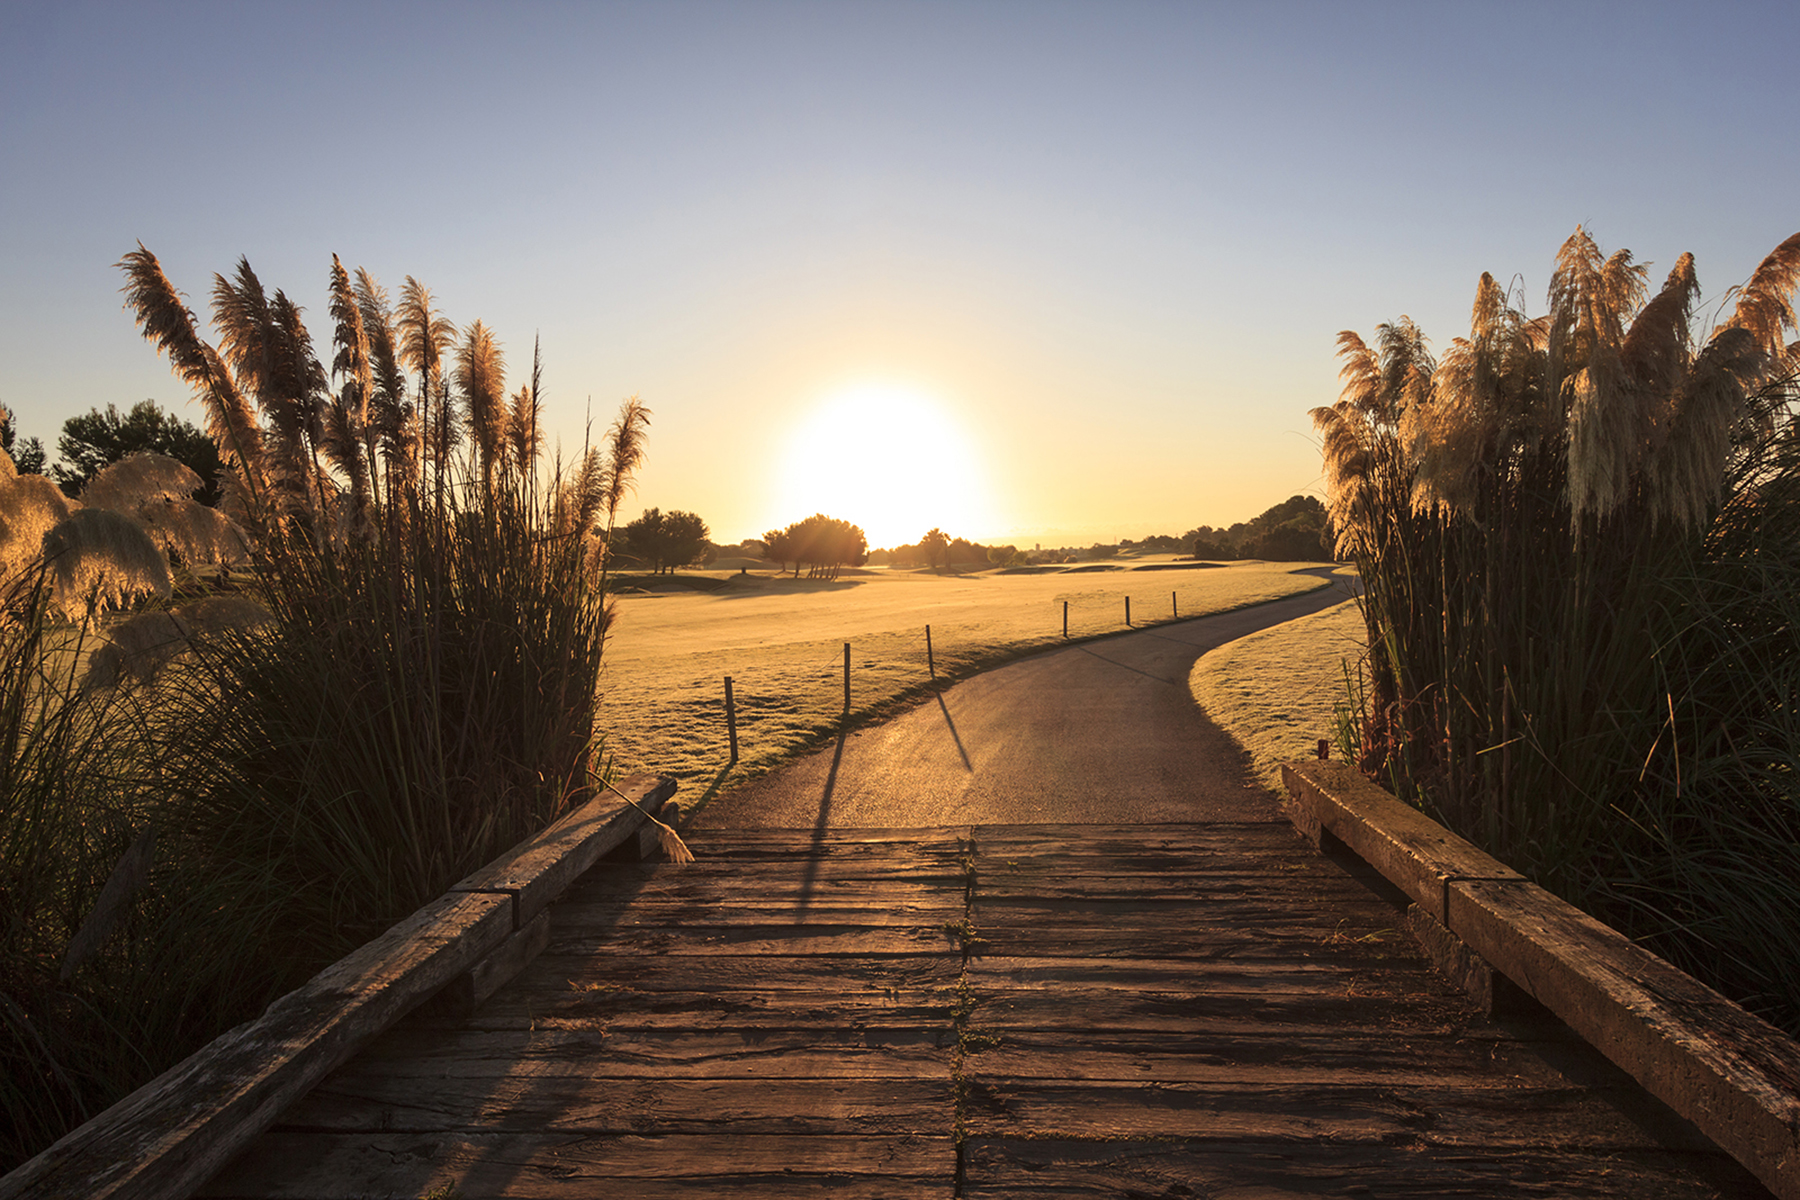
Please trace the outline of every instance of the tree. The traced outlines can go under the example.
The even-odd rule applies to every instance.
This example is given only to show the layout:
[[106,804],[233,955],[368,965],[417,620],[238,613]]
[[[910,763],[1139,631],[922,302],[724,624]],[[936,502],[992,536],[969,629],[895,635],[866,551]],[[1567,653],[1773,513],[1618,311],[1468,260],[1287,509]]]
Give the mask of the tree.
[[0,405],[0,450],[4,450],[13,460],[17,473],[27,475],[43,473],[46,460],[46,455],[41,441],[35,437],[17,440],[14,422],[11,412],[4,405]]
[[988,547],[987,555],[989,562],[1000,568],[1004,568],[1023,565],[1028,560],[1012,545]]
[[937,568],[940,572],[947,563],[950,543],[949,538],[938,528],[934,527],[920,538],[919,548],[923,553],[929,567]]
[[821,514],[814,515],[780,530],[772,530],[764,535],[765,557],[780,564],[793,563],[796,579],[801,563],[809,566],[809,578],[836,579],[843,566],[859,566],[868,560],[867,538],[860,528],[846,521]]
[[709,546],[707,525],[699,516],[691,512],[673,511],[665,514],[656,508],[652,508],[621,529],[624,552],[649,564],[658,573],[693,564],[704,556]]
[[149,451],[164,454],[188,467],[202,480],[202,488],[195,498],[205,505],[214,505],[220,496],[219,475],[221,460],[214,442],[201,430],[162,410],[151,400],[144,400],[122,416],[114,405],[66,420],[58,445],[59,461],[50,471],[67,496],[77,497],[90,480],[105,467],[133,454]]

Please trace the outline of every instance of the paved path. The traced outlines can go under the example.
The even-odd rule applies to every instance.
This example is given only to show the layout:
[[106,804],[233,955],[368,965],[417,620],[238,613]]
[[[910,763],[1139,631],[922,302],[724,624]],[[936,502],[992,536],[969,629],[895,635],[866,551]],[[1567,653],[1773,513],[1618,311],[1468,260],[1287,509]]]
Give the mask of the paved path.
[[843,828],[997,822],[1144,822],[1277,819],[1266,792],[1252,783],[1237,745],[1199,711],[1188,690],[1189,671],[1202,653],[1251,633],[1340,603],[1350,595],[1341,577],[1326,589],[1253,607],[1074,645],[1008,664],[946,689],[933,700],[880,725],[846,734],[832,746],[714,800],[697,816],[696,827]]

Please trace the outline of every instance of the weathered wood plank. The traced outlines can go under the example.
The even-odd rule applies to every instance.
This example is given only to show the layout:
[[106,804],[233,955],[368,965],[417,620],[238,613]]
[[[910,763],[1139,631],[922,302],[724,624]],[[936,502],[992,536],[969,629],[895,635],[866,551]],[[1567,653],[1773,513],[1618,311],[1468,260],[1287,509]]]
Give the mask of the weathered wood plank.
[[1362,778],[1352,763],[1332,760],[1284,765],[1283,779],[1303,819],[1303,831],[1323,830],[1380,872],[1440,922],[1445,922],[1447,881],[1459,879],[1521,880],[1519,873],[1447,830],[1420,812]]
[[762,954],[805,956],[939,956],[953,951],[955,939],[941,921],[937,926],[861,926],[821,924],[705,927],[685,931],[676,925],[631,928],[586,936],[579,929],[553,933],[549,949],[562,956],[679,954],[690,957],[756,956]]
[[[1107,1029],[1131,1032],[1245,1033],[1280,1028],[1299,1036],[1330,1035],[1342,1032],[1419,1031],[1483,1039],[1522,1036],[1504,1027],[1474,1022],[1467,1000],[1420,973],[1405,976],[1419,988],[1382,980],[1378,989],[1247,993],[1179,989],[1170,983],[1148,988],[1123,988],[1088,985],[1008,991],[984,987],[974,990],[971,1021],[985,1029],[1056,1028],[1072,1031]],[[1540,1026],[1531,1030],[1533,1041],[1545,1035]]]
[[[1358,989],[1383,990],[1363,965],[1354,962],[1298,959],[1276,964],[1220,960],[1134,957],[1096,958],[1069,958],[1045,956],[1011,956],[979,955],[970,964],[971,986],[1001,991],[1046,989],[1054,991],[1066,985],[1109,987],[1122,990],[1175,988],[1187,992],[1253,994]],[[1423,981],[1430,969],[1421,962],[1394,961],[1395,971],[1412,973]]]
[[[855,992],[902,995],[911,991],[954,986],[962,967],[952,956],[829,956],[819,959],[788,955],[744,956],[658,955],[631,961],[556,954],[554,945],[521,976],[517,986],[528,989],[539,986],[577,988],[593,984],[619,983],[639,991],[713,991],[729,993],[784,990]],[[562,971],[562,983],[554,982],[555,972]]]
[[1138,1081],[1170,1083],[1272,1085],[1304,1084],[1328,1077],[1340,1087],[1424,1086],[1453,1074],[1473,1086],[1484,1079],[1488,1086],[1555,1088],[1569,1083],[1563,1072],[1529,1045],[1504,1042],[1473,1042],[1453,1037],[1287,1037],[1278,1032],[1265,1036],[1189,1036],[1098,1031],[1076,1032],[1010,1029],[993,1035],[993,1045],[965,1059],[964,1071],[970,1078],[982,1080]]
[[998,1200],[1068,1196],[1268,1197],[1344,1194],[1435,1200],[1440,1197],[1629,1197],[1633,1200],[1700,1200],[1767,1196],[1747,1174],[1706,1157],[1674,1151],[1592,1151],[1568,1146],[1464,1151],[1430,1146],[1339,1143],[1331,1139],[1162,1143],[971,1138],[965,1145],[964,1197]]
[[1578,1032],[1753,1169],[1776,1191],[1800,1196],[1800,1045],[1707,987],[1535,885],[1523,882],[1457,881],[1450,885],[1449,929]]
[[497,1065],[510,1064],[520,1077],[576,1075],[616,1079],[702,1079],[941,1078],[947,1074],[947,1048],[956,1038],[947,1021],[930,1027],[901,1027],[678,1030],[674,1029],[562,1028],[532,1031],[446,1030],[396,1031],[363,1052],[369,1068],[412,1074],[423,1082],[492,1075]]
[[419,1197],[438,1187],[452,1186],[471,1198],[504,1195],[591,1200],[597,1186],[626,1186],[630,1195],[758,1194],[777,1194],[777,1184],[791,1189],[812,1182],[836,1189],[864,1185],[866,1195],[929,1195],[942,1200],[952,1189],[955,1154],[950,1136],[664,1135],[651,1137],[505,1132],[469,1135],[431,1133],[355,1134],[322,1139],[302,1133],[271,1133],[259,1141],[255,1157],[242,1159],[196,1194],[214,1200],[248,1196],[302,1200],[365,1200],[372,1196]]
[[491,1074],[442,1078],[388,1062],[381,1067],[340,1071],[289,1110],[276,1129],[297,1131],[386,1132],[465,1130],[610,1133],[870,1135],[949,1130],[953,1123],[953,1085],[944,1071],[925,1077],[807,1078],[776,1085],[765,1079],[623,1079],[574,1073],[520,1075],[507,1063],[492,1064]]
[[1466,1086],[1454,1078],[1418,1086],[1347,1086],[1338,1082],[1211,1085],[1172,1083],[1060,1086],[1013,1081],[972,1084],[967,1088],[965,1121],[971,1136],[1107,1141],[1176,1139],[1195,1141],[1312,1141],[1478,1148],[1525,1148],[1571,1144],[1589,1151],[1674,1150],[1716,1156],[1719,1150],[1686,1124],[1665,1116],[1659,1119],[1621,1109],[1617,1095],[1583,1087]]

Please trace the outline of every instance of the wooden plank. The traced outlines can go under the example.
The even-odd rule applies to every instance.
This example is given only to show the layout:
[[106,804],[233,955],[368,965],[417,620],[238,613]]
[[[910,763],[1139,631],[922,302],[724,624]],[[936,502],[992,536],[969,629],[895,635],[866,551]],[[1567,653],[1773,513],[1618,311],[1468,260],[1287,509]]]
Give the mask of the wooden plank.
[[345,1132],[420,1132],[469,1129],[630,1134],[654,1129],[658,1134],[904,1134],[926,1129],[947,1131],[952,1125],[953,1086],[946,1071],[925,1077],[813,1078],[778,1087],[763,1079],[622,1079],[575,1074],[518,1074],[506,1063],[493,1064],[492,1074],[434,1078],[384,1062],[381,1068],[346,1069],[337,1073],[290,1109],[276,1129]]
[[595,954],[642,955],[677,953],[691,957],[753,956],[763,954],[822,956],[936,956],[951,952],[957,942],[941,924],[935,927],[860,927],[833,925],[751,927],[686,935],[669,928],[628,930],[608,936],[582,937],[578,932],[556,935],[553,947],[558,954],[578,956]]
[[486,1076],[499,1064],[510,1064],[522,1075],[547,1076],[585,1073],[597,1078],[767,1078],[931,1078],[945,1075],[949,1058],[942,1051],[955,1040],[946,1012],[942,1022],[929,1026],[818,1027],[683,1030],[667,1028],[555,1028],[532,1031],[436,1030],[425,1036],[394,1036],[364,1050],[365,1060],[397,1073],[416,1072],[420,1080]]
[[1236,1142],[1255,1139],[1318,1140],[1369,1145],[1404,1143],[1473,1149],[1578,1146],[1587,1151],[1672,1150],[1723,1157],[1715,1146],[1686,1124],[1671,1120],[1654,1121],[1620,1106],[1613,1094],[1585,1087],[1504,1085],[1474,1086],[1449,1078],[1415,1085],[1358,1086],[1313,1080],[1282,1084],[1234,1083],[1228,1086],[1167,1082],[1044,1086],[1023,1081],[974,1082],[967,1088],[965,1122],[971,1136],[1107,1141],[1169,1139]]
[[[1135,957],[1098,958],[980,955],[970,963],[971,986],[1000,991],[1041,990],[1056,991],[1066,986],[1103,986],[1119,990],[1158,989],[1238,995],[1309,992],[1325,989],[1345,991],[1370,987],[1368,971],[1355,962],[1298,959],[1279,964],[1197,959],[1170,959]],[[1429,970],[1422,962],[1405,968],[1423,979]]]
[[626,963],[616,960],[597,960],[592,956],[560,956],[553,945],[520,980],[520,986],[535,986],[541,972],[562,972],[565,981],[558,986],[577,988],[593,984],[617,984],[644,992],[680,992],[707,991],[754,994],[759,991],[850,992],[901,995],[920,990],[955,986],[962,965],[950,955],[895,957],[873,956],[832,956],[820,959],[787,955],[739,956],[659,955]]
[[1205,989],[1183,990],[1168,984],[1151,988],[1119,988],[1089,985],[1015,991],[977,987],[970,1021],[987,1031],[1002,1032],[1014,1028],[1107,1029],[1141,1032],[1243,1033],[1279,1027],[1300,1036],[1401,1029],[1488,1039],[1520,1035],[1497,1026],[1470,1026],[1472,1015],[1467,1001],[1422,972],[1369,988],[1243,994]]
[[994,1034],[990,1046],[965,1058],[963,1069],[969,1078],[986,1081],[1025,1080],[1270,1085],[1304,1084],[1326,1078],[1341,1086],[1425,1086],[1452,1073],[1504,1087],[1559,1087],[1567,1083],[1563,1072],[1528,1045],[1503,1042],[1477,1042],[1455,1037],[1342,1036],[1226,1035],[1008,1029]]
[[966,1141],[963,1197],[997,1200],[1070,1196],[1217,1197],[1274,1198],[1307,1195],[1350,1194],[1430,1200],[1447,1196],[1496,1197],[1630,1197],[1634,1200],[1714,1200],[1767,1195],[1742,1170],[1680,1151],[1593,1151],[1562,1146],[1466,1150],[1417,1144],[1373,1145],[1322,1138],[1266,1138],[1211,1142],[1086,1142],[1057,1139],[1000,1139],[976,1137]]
[[510,1195],[591,1200],[597,1186],[624,1186],[628,1195],[787,1194],[809,1183],[838,1190],[861,1186],[864,1195],[928,1195],[941,1200],[953,1190],[955,1151],[950,1136],[668,1135],[633,1137],[514,1132],[452,1135],[437,1133],[350,1134],[324,1139],[297,1133],[273,1133],[260,1140],[256,1157],[241,1160],[195,1194],[213,1200],[247,1196],[317,1200],[364,1200],[371,1196],[419,1197],[435,1188],[454,1187],[467,1197]]
[[547,946],[550,935],[549,912],[539,914],[466,971],[453,978],[429,1003],[428,1007],[458,1017],[466,1016],[501,987],[512,980]]
[[190,1192],[266,1128],[290,1102],[348,1058],[359,1047],[506,938],[513,928],[511,900],[503,896],[450,894],[432,903],[275,1003],[260,1018],[228,1032],[0,1180],[0,1198],[85,1200],[109,1197],[177,1197]]

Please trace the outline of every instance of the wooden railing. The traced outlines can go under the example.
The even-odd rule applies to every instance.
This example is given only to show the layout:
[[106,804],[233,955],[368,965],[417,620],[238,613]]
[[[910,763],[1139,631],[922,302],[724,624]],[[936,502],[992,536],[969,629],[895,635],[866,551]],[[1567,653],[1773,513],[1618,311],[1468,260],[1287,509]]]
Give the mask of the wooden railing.
[[1441,967],[1492,1012],[1520,993],[1547,1009],[1787,1200],[1800,1200],[1800,1045],[1771,1025],[1499,862],[1362,777],[1346,762],[1307,760],[1282,767],[1294,823],[1322,849],[1344,848],[1375,868],[1413,901],[1408,922]]
[[420,1003],[440,994],[449,1005],[471,1006],[513,975],[543,947],[548,931],[546,907],[565,887],[607,853],[640,837],[646,810],[656,814],[676,789],[673,778],[640,774],[618,785],[628,800],[607,792],[469,877],[377,938],[271,1005],[261,1017],[228,1032],[0,1179],[0,1200],[180,1200],[190,1194],[317,1082]]

